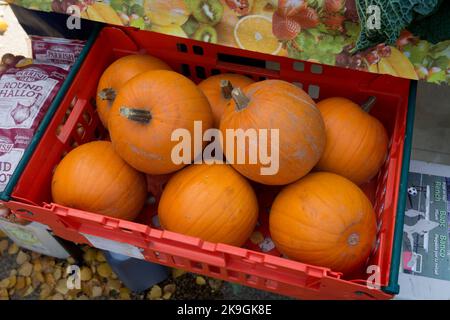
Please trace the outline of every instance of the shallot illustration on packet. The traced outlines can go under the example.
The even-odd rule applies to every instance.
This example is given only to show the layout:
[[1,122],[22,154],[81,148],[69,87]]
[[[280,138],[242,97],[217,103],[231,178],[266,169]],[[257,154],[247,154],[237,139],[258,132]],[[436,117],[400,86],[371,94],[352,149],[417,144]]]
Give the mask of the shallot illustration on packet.
[[36,98],[30,105],[25,105],[19,102],[18,101],[15,108],[11,110],[10,115],[13,119],[15,123],[17,125],[21,124],[28,119],[29,119],[32,113],[32,108],[37,105],[36,104],[37,100]]

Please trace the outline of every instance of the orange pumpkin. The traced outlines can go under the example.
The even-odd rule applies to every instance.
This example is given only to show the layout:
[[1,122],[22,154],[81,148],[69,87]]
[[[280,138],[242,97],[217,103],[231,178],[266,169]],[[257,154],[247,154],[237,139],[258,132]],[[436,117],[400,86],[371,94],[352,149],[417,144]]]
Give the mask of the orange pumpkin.
[[123,219],[132,220],[136,218],[145,203],[147,196],[147,189],[145,176],[126,164],[115,152],[110,142],[104,141],[97,141],[84,144],[74,149],[65,156],[58,165],[53,176],[51,186],[53,201],[58,204],[86,211],[103,214],[109,216]]
[[311,174],[282,190],[273,203],[271,210],[269,223],[271,236],[278,250],[292,259],[314,265],[330,268],[334,271],[350,274],[360,271],[364,266],[376,240],[376,217],[370,201],[362,191],[353,183],[347,179],[332,173],[318,172]]
[[371,99],[369,104],[366,104],[366,110],[349,100],[345,98],[336,97],[323,100],[318,103],[318,107],[322,114],[325,123],[327,139],[325,150],[317,166],[318,170],[333,172],[343,176],[351,180],[358,185],[367,182],[375,176],[383,164],[387,156],[389,138],[385,129],[379,120],[369,114],[368,111],[375,100]]
[[163,192],[158,209],[160,223],[163,228],[175,232],[200,238],[206,241],[229,244],[240,247],[248,239],[256,225],[258,213],[258,206],[256,196],[250,184],[230,166],[225,164],[201,164],[191,166],[178,172],[170,179]]
[[202,81],[198,86],[206,96],[210,104],[213,113],[214,121],[214,126],[218,129],[222,115],[227,103],[232,99],[231,92],[234,87],[245,87],[255,81],[245,76],[237,74],[220,74],[218,75],[212,76]]
[[[111,139],[116,151],[125,161],[138,170],[150,174],[163,174],[170,173],[182,168],[202,152],[201,148],[195,148],[194,129],[194,121],[200,121],[203,130],[201,134],[212,126],[212,113],[208,102],[205,96],[192,81],[182,75],[172,71],[160,70],[142,73],[126,83],[119,92],[111,109],[109,121],[109,128]],[[177,129],[179,133],[189,134],[189,141],[185,143],[191,147],[191,154],[179,154],[187,161],[180,162],[172,158],[172,152],[185,141],[172,141],[172,135]]]
[[155,57],[147,55],[139,55],[135,54],[122,57],[114,62],[105,70],[100,79],[97,90],[96,102],[98,114],[101,121],[105,128],[108,128],[108,120],[110,109],[119,89],[129,80],[135,76],[146,71],[155,70],[172,70],[166,63]]
[[[290,83],[279,80],[266,80],[249,85],[242,90],[237,88],[233,90],[233,100],[228,103],[220,124],[220,128],[223,137],[222,146],[228,161],[232,164],[235,169],[248,178],[263,184],[274,185],[284,185],[297,180],[305,175],[314,167],[321,156],[325,146],[325,132],[323,120],[313,100],[301,89]],[[261,141],[243,142],[235,134],[231,140],[227,129],[242,129],[252,135],[247,129],[257,129],[256,136],[265,133],[260,129],[267,129],[267,147]],[[260,158],[261,150],[263,154],[267,148],[273,159],[272,169],[266,170],[270,165],[264,164],[265,160]],[[239,158],[239,154],[245,155],[245,164]],[[259,150],[259,154],[256,161],[254,161]],[[279,156],[278,162],[275,155]],[[278,132],[278,144],[276,137]],[[253,163],[250,162],[253,155]]]

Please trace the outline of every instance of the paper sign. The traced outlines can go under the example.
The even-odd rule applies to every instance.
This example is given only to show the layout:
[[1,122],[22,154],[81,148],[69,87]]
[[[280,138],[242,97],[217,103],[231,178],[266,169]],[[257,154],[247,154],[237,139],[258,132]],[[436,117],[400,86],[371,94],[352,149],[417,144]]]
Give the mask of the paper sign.
[[125,243],[123,243],[96,236],[91,235],[82,233],[94,247],[105,250],[121,254],[127,256],[140,259],[145,260],[145,259],[138,247]]
[[400,274],[399,278],[400,290],[399,299],[450,299],[450,172],[450,166],[440,165],[416,161],[412,161],[408,181],[407,197]]
[[67,259],[70,255],[61,245],[47,230],[47,226],[34,222],[27,225],[18,225],[2,219],[0,219],[0,227],[9,238],[15,242],[18,246],[46,255],[62,259]]

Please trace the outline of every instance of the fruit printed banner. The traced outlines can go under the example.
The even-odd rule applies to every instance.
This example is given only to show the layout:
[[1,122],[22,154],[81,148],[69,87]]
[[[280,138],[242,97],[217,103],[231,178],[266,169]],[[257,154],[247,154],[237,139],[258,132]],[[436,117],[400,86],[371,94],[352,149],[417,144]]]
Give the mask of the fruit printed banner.
[[[418,79],[437,84],[450,83],[450,1],[436,0],[226,0],[111,0],[107,1],[81,0],[9,0],[14,4],[37,10],[67,13],[70,6],[77,5],[80,9],[82,18],[119,25],[138,27],[142,29],[265,53],[342,67],[412,79]],[[433,33],[438,35],[438,41]]]

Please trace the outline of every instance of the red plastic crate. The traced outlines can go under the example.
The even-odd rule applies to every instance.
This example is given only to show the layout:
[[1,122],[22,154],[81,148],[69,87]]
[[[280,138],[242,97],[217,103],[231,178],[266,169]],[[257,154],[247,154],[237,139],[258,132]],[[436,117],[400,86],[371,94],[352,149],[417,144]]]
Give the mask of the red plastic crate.
[[[380,286],[386,286],[389,281],[398,196],[401,173],[410,81],[404,79],[326,66],[226,47],[129,28],[105,27],[97,39],[24,172],[12,195],[12,201],[5,203],[14,213],[27,220],[39,221],[51,227],[56,235],[77,243],[90,243],[82,234],[92,235],[137,246],[147,260],[301,299],[388,299],[393,296],[378,289],[371,289],[366,286],[368,274],[361,274],[358,279],[348,279],[343,275],[328,269],[290,260],[277,256],[276,249],[266,253],[259,251],[259,247],[251,244],[245,248],[207,242],[200,239],[162,230],[149,226],[150,214],[155,212],[155,205],[147,206],[136,223],[57,205],[51,202],[50,184],[53,171],[63,156],[75,146],[104,137],[106,132],[101,126],[95,108],[95,97],[98,80],[107,66],[120,57],[137,52],[146,52],[164,60],[175,70],[184,74],[197,83],[207,76],[218,73],[231,72],[244,74],[256,80],[269,78],[282,79],[300,85],[317,100],[335,96],[344,96],[358,103],[362,103],[370,96],[377,96],[377,102],[371,113],[383,123],[390,136],[390,149],[388,158],[377,177],[362,188],[373,202],[378,218],[378,241],[368,264],[380,266]],[[276,193],[276,189],[258,186],[261,209],[260,220],[262,233],[267,234],[266,222],[271,198]],[[79,126],[84,127],[84,133],[81,137],[76,131]]]

